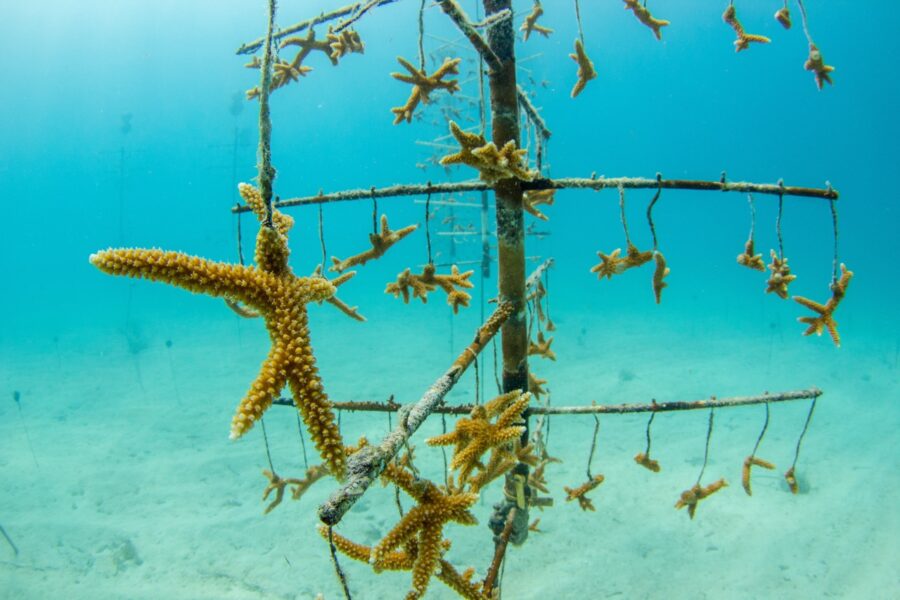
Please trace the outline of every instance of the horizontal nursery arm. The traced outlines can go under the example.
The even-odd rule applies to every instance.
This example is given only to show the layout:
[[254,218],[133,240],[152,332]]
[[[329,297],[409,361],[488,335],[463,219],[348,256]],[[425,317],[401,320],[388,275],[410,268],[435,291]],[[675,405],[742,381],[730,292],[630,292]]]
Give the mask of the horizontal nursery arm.
[[[365,2],[357,2],[300,22],[286,28],[279,30],[273,34],[273,40],[277,41],[283,38],[323,23],[350,15],[350,18],[340,23],[333,33],[338,33],[360,17],[371,8],[396,2],[398,0],[369,0]],[[266,38],[262,37],[244,44],[237,49],[236,54],[240,55],[251,54],[259,50],[265,43]]]
[[[506,301],[500,303],[490,317],[477,331],[474,339],[457,358],[446,372],[433,383],[420,400],[412,404],[401,406],[395,405],[398,409],[398,425],[378,444],[364,447],[347,459],[347,481],[319,508],[319,519],[327,525],[335,525],[380,475],[390,460],[406,445],[407,441],[440,404],[478,354],[496,334],[513,311],[513,303]],[[535,286],[545,269],[552,265],[552,259],[548,259],[532,273],[525,285]]]
[[[829,185],[824,188],[813,188],[744,182],[690,180],[654,179],[621,177],[617,178],[592,177],[586,178],[537,179],[521,182],[523,190],[561,189],[590,189],[597,190],[622,187],[632,189],[675,189],[730,192],[750,192],[760,194],[806,197],[836,200],[840,194]],[[272,204],[278,208],[346,201],[445,193],[486,191],[494,188],[479,179],[470,181],[436,184],[401,184],[380,188],[356,189],[281,200]],[[238,204],[231,210],[236,213],[248,212],[250,207]]]
[[[532,406],[525,409],[522,416],[542,415],[621,414],[651,412],[665,412],[725,407],[735,407],[777,402],[792,401],[817,398],[824,393],[816,388],[785,392],[773,394],[765,393],[760,395],[723,398],[712,397],[708,399],[689,401],[681,401],[620,404],[612,405],[566,406]],[[402,406],[393,402],[368,401],[370,402],[333,402],[332,407],[339,410],[370,412],[397,412]],[[457,405],[455,406],[439,406],[432,411],[437,414],[466,415],[472,411],[473,405]],[[279,398],[274,404],[294,406],[292,398]]]

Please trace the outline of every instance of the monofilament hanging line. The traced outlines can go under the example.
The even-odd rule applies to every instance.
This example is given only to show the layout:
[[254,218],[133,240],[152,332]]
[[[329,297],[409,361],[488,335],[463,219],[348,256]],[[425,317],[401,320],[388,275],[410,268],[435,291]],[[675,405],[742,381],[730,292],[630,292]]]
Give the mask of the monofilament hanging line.
[[627,246],[631,248],[631,241],[627,222],[625,206],[625,189],[621,184],[618,188],[619,196],[620,220],[623,227]]
[[834,199],[830,199],[829,201],[833,227],[834,248],[833,259],[832,288],[837,284],[839,273],[839,235],[838,220],[837,207]]
[[[296,421],[297,419],[298,430],[305,470],[309,469],[308,459],[306,447],[305,442],[304,432],[304,428],[301,421],[299,411],[295,411]],[[390,419],[390,413],[388,413],[389,417]]]
[[806,10],[802,0],[797,0],[797,3],[800,9],[801,15],[802,28],[807,39],[809,44],[813,44],[814,43],[811,37],[808,26],[808,22]]
[[802,443],[809,426],[816,406],[817,398],[814,398],[811,402],[810,406],[804,425],[797,442],[795,450],[795,453],[791,468],[793,470],[796,466],[799,456]]
[[652,412],[647,422],[646,427],[645,433],[646,437],[646,446],[644,454],[649,459],[650,455],[651,445],[651,427],[656,415],[656,412]]
[[426,236],[427,258],[427,264],[432,266],[433,262],[430,226],[431,214],[430,208],[431,194],[430,192],[426,194],[425,211],[425,230]]
[[578,34],[582,44],[584,44],[584,36],[580,10],[579,0],[574,0],[575,12],[578,29]]
[[318,204],[318,232],[322,255],[321,272],[322,277],[325,277],[325,273],[327,262],[327,255],[324,234],[323,204]]
[[765,405],[765,419],[763,427],[759,434],[750,456],[755,457],[756,453],[767,430],[769,424],[770,418],[770,407],[768,401]]
[[709,414],[708,425],[705,444],[704,458],[701,470],[697,480],[697,484],[699,486],[705,472],[708,462],[710,444],[714,423],[714,416],[715,408],[711,407]]
[[653,242],[653,252],[658,251],[658,240],[652,214],[653,209],[660,197],[662,188],[661,181],[662,183],[662,177],[661,173],[657,173],[656,177],[657,181],[657,189],[647,209],[647,218]]
[[[779,193],[778,198],[778,205],[776,221],[776,229],[779,251],[779,259],[784,260],[784,249],[782,227],[784,193]],[[784,189],[783,179],[779,179],[778,184],[780,188]],[[786,4],[787,0],[785,0]]]
[[346,576],[339,563],[337,555],[337,549],[334,543],[333,536],[333,526],[328,525],[328,539],[332,562],[337,576],[339,580],[346,600],[352,600]]
[[272,473],[275,473],[271,454],[270,449],[264,417],[260,417],[259,421],[263,437],[269,468]]
[[[237,222],[236,226],[237,242],[237,248],[238,252],[239,264],[243,266],[245,264],[244,259],[242,244],[242,213],[237,213]],[[240,206],[239,204],[236,206]]]
[[596,447],[600,426],[600,421],[598,416],[594,414],[595,425],[593,432],[592,441],[589,453],[586,472],[588,481],[594,480],[591,471],[591,466]]
[[373,208],[372,212],[372,216],[373,234],[378,235],[378,204],[377,199],[375,195],[375,188],[373,185],[370,189]]
[[751,222],[749,236],[748,240],[753,240],[755,235],[756,213],[755,205],[754,200],[752,193],[748,193],[747,198],[751,216]]
[[420,71],[424,72],[425,68],[424,36],[424,12],[426,0],[421,0],[418,16],[418,40],[419,62],[419,67]]

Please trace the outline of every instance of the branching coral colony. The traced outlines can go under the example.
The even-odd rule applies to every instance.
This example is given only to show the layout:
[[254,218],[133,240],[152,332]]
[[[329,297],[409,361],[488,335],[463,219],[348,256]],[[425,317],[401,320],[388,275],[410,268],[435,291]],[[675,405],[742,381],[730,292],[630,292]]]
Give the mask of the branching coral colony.
[[[812,399],[785,481],[793,494],[804,489],[795,467],[820,391],[813,389],[746,397],[615,405],[551,406],[549,384],[529,367],[529,356],[556,361],[549,332],[557,329],[550,316],[549,258],[526,279],[526,236],[539,233],[524,225],[524,214],[547,222],[539,207],[553,205],[557,190],[617,188],[625,245],[599,254],[600,262],[590,270],[602,281],[654,262],[650,283],[657,304],[671,271],[661,251],[652,212],[664,189],[735,192],[778,198],[777,249],[771,249],[765,292],[788,299],[788,286],[796,279],[785,256],[781,226],[784,198],[799,196],[828,200],[833,218],[835,248],[830,299],[823,305],[798,295],[793,299],[816,314],[800,318],[808,335],[828,330],[835,344],[840,343],[834,313],[845,296],[852,274],[837,258],[837,191],[770,184],[718,181],[675,180],[662,178],[548,178],[545,151],[550,131],[531,98],[536,94],[517,85],[516,29],[510,0],[484,0],[485,19],[473,22],[456,0],[435,0],[478,54],[475,71],[462,72],[464,56],[431,56],[436,70],[426,70],[424,1],[419,8],[419,62],[397,58],[406,72],[390,76],[413,87],[405,104],[391,109],[395,124],[418,122],[430,106],[458,98],[487,118],[471,128],[465,110],[445,110],[439,128],[451,134],[430,144],[445,154],[432,157],[449,174],[455,165],[475,169],[479,177],[470,181],[370,187],[272,202],[275,170],[271,165],[269,95],[311,72],[307,60],[315,53],[324,54],[333,65],[364,48],[357,28],[373,10],[393,4],[395,0],[362,0],[281,29],[275,26],[275,0],[270,0],[267,36],[242,46],[238,54],[262,53],[247,65],[259,70],[260,81],[246,96],[259,103],[259,173],[257,185],[240,184],[241,204],[234,212],[253,212],[259,222],[253,266],[215,262],[185,254],[152,249],[111,249],[91,255],[90,262],[106,273],[166,282],[195,292],[220,297],[241,317],[262,317],[272,342],[269,354],[232,421],[232,438],[244,435],[273,403],[296,405],[323,462],[307,468],[303,477],[281,477],[270,463],[262,496],[267,514],[280,505],[288,488],[296,501],[314,484],[331,476],[342,482],[319,508],[321,529],[346,598],[352,590],[337,554],[365,563],[375,570],[411,571],[408,598],[422,598],[435,578],[466,599],[497,598],[508,545],[521,545],[538,526],[529,509],[551,507],[554,487],[586,511],[597,510],[588,494],[606,479],[590,470],[599,441],[600,415],[648,412],[645,449],[634,456],[635,463],[654,475],[662,472],[659,461],[651,457],[651,426],[658,413],[686,410],[709,410],[703,466],[695,483],[681,494],[674,506],[694,518],[700,502],[728,485],[724,478],[703,485],[716,409],[764,404],[767,420],[741,472],[745,493],[751,494],[751,467],[774,468],[774,464],[755,456],[769,423],[770,404]],[[492,262],[490,235],[496,236],[497,308],[476,333],[475,338],[418,401],[403,405],[394,402],[338,403],[339,408],[399,413],[396,426],[379,442],[344,446],[339,423],[319,377],[311,345],[306,304],[328,302],[360,322],[363,316],[335,296],[336,288],[354,276],[350,269],[376,259],[419,228],[414,224],[392,231],[384,214],[378,231],[376,203],[368,249],[344,259],[333,258],[329,270],[344,274],[327,280],[322,205],[334,201],[425,195],[425,227],[429,260],[417,274],[411,266],[384,289],[407,302],[441,288],[454,313],[470,304],[474,270],[461,271],[455,259],[442,266],[433,261],[429,224],[437,207],[481,206],[483,256],[480,262],[482,290]],[[572,486],[552,486],[545,471],[555,461],[547,449],[550,415],[589,415],[596,418],[585,480]],[[333,530],[378,478],[403,492],[416,503],[372,545],[359,544]],[[472,566],[460,572],[446,557],[457,525],[476,525],[477,499],[493,492],[501,496],[487,522],[493,533],[494,555],[480,579]],[[294,222],[281,208],[318,204],[322,261],[310,277],[297,277],[289,264],[288,234]],[[428,445],[454,447],[441,483],[430,481],[413,465],[411,438],[432,413],[461,415],[450,431],[427,439]],[[653,247],[641,251],[631,239],[626,218],[626,190],[653,190],[646,212]],[[571,97],[580,95],[597,75],[575,0],[578,34],[571,57],[578,66]],[[494,364],[499,396],[481,404],[478,357],[499,332],[503,354]],[[554,31],[537,20],[557,18],[536,1],[518,28],[524,41],[535,46]],[[810,37],[805,6],[797,0],[810,50],[804,66],[821,89],[834,72]],[[476,404],[462,407],[445,403],[446,396],[472,364],[476,366]],[[646,1],[624,0],[624,7],[659,40],[670,22],[654,17]],[[732,1],[722,17],[737,35],[736,51],[770,40],[744,31]],[[751,195],[751,229],[737,263],[764,273],[762,254],[755,251],[755,211]],[[431,205],[432,195],[482,193],[482,203],[468,203],[445,197]],[[787,1],[774,17],[786,30],[793,26]],[[496,232],[488,232],[488,192],[494,192]],[[463,87],[484,80],[475,94],[462,98]],[[291,60],[276,57],[275,50],[299,49]],[[453,41],[445,47],[457,55],[463,46]],[[294,398],[277,398],[285,384]],[[324,38],[313,30],[328,25]],[[452,234],[478,234],[474,228]],[[444,143],[452,136],[459,148]]]

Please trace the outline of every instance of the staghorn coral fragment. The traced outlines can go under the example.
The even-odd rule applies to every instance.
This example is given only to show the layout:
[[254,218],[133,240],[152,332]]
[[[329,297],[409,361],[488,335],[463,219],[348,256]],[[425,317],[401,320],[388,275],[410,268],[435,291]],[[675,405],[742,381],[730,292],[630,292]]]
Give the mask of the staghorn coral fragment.
[[696,484],[691,488],[683,492],[675,505],[676,510],[687,507],[689,517],[693,519],[699,502],[728,485],[725,479],[721,479],[705,487],[700,486],[700,483]]
[[398,230],[389,229],[387,215],[381,215],[381,230],[380,234],[370,233],[369,238],[372,248],[343,260],[332,257],[333,265],[328,269],[339,273],[356,265],[362,266],[369,260],[380,258],[393,245],[417,229],[418,224],[410,225]]
[[460,151],[442,157],[439,162],[443,166],[455,164],[464,164],[478,170],[481,179],[489,184],[493,184],[503,179],[513,178],[525,181],[530,181],[538,175],[537,171],[528,169],[525,159],[527,152],[523,149],[517,149],[515,141],[510,140],[499,150],[493,142],[488,143],[482,135],[465,132],[458,126],[456,122],[451,120],[449,125],[452,134],[460,145]]
[[536,207],[542,205],[552,206],[554,203],[556,189],[548,189],[546,190],[528,190],[523,193],[523,209],[530,214],[543,221],[547,221],[550,219]]
[[833,66],[825,64],[821,52],[814,43],[809,43],[809,54],[803,68],[814,73],[816,84],[819,90],[822,90],[825,82],[833,86],[831,74],[835,69]]
[[535,355],[539,356],[556,362],[556,354],[550,347],[553,341],[553,338],[545,339],[543,332],[538,332],[537,339],[536,341],[529,341],[529,346],[527,352],[528,356]]
[[412,473],[389,462],[381,476],[411,496],[417,503],[399,521],[371,550],[369,561],[377,570],[388,556],[402,546],[414,543],[417,549],[412,563],[412,587],[406,598],[413,599],[423,597],[430,580],[440,565],[444,548],[442,542],[443,528],[451,522],[467,525],[477,525],[477,520],[468,509],[476,502],[479,494],[468,492],[455,492],[443,490],[429,480],[416,478]]
[[837,324],[832,315],[844,297],[849,283],[853,276],[853,272],[848,270],[843,262],[840,266],[842,274],[839,280],[832,285],[832,297],[823,305],[801,296],[793,296],[794,301],[819,314],[817,316],[799,317],[797,321],[809,325],[802,335],[808,336],[814,333],[820,336],[825,329],[827,329],[835,345],[840,347],[840,338],[837,328]]
[[391,109],[395,116],[393,124],[398,124],[404,121],[411,123],[413,114],[419,103],[428,104],[430,100],[430,95],[434,90],[441,89],[447,90],[451,94],[461,89],[456,79],[443,79],[450,75],[458,75],[458,66],[461,61],[460,58],[453,59],[445,58],[444,62],[433,74],[429,75],[423,70],[416,69],[411,63],[401,57],[397,57],[398,61],[410,74],[396,73],[390,73],[393,78],[406,83],[412,84],[413,88],[405,104]]
[[670,24],[669,21],[654,18],[647,7],[641,4],[639,0],[624,0],[625,9],[633,11],[636,18],[643,24],[652,30],[657,40],[662,40],[661,28]]
[[571,98],[577,97],[583,90],[588,82],[596,78],[597,76],[593,63],[587,55],[580,39],[576,39],[574,45],[575,53],[568,55],[578,64],[577,79],[570,94]]
[[576,488],[563,487],[567,495],[566,499],[567,503],[573,500],[577,500],[582,511],[595,511],[592,501],[585,494],[594,489],[604,482],[605,477],[601,474],[597,474],[587,481]]
[[[488,600],[481,593],[481,583],[472,581],[474,574],[474,568],[468,568],[461,574],[447,561],[440,557],[435,573],[436,577],[462,597],[468,600]],[[404,545],[404,549],[388,553],[381,562],[375,565],[376,572],[384,570],[395,571],[407,571],[412,570],[418,555],[418,544],[416,540],[411,540]],[[350,558],[362,562],[368,563],[372,552],[372,548],[352,541],[337,533],[332,531],[331,538],[337,549]],[[320,524],[318,531],[324,539],[329,540],[328,528]],[[443,555],[450,547],[450,540],[442,540],[440,550]],[[420,594],[413,589],[406,598],[419,598]]]
[[467,307],[471,298],[469,294],[455,287],[470,289],[475,286],[469,280],[474,271],[470,270],[461,273],[456,265],[451,266],[451,273],[447,275],[437,275],[434,264],[427,264],[420,275],[412,274],[409,268],[399,274],[396,281],[387,284],[385,292],[396,297],[402,297],[405,303],[409,302],[411,292],[413,298],[420,298],[423,303],[427,303],[427,294],[440,287],[447,295],[447,300],[455,314],[460,306]]
[[308,468],[303,478],[282,478],[272,471],[264,470],[261,472],[270,481],[263,493],[262,500],[265,501],[274,489],[276,496],[265,509],[263,514],[267,514],[280,504],[283,498],[285,487],[291,485],[291,494],[293,500],[299,500],[303,495],[315,482],[329,474],[328,468],[324,465],[318,465]]
[[[232,422],[231,436],[234,440],[247,432],[269,407],[285,385],[290,387],[300,414],[321,456],[336,477],[341,478],[344,472],[344,455],[340,432],[319,375],[310,341],[306,303],[329,300],[335,293],[335,285],[322,277],[296,277],[288,265],[289,252],[287,234],[294,220],[276,210],[271,215],[271,226],[261,225],[256,241],[255,266],[220,263],[181,253],[150,249],[111,249],[92,254],[89,262],[105,273],[160,281],[195,292],[242,303],[259,312],[263,318],[271,341],[271,349],[249,391],[239,405]],[[261,222],[265,223],[265,211],[259,191],[247,184],[240,184],[239,191]]]
[[622,273],[625,269],[624,264],[625,259],[620,257],[621,249],[618,248],[609,254],[597,251],[597,255],[602,261],[590,269],[591,273],[596,273],[600,281],[604,277],[611,279],[614,275]]
[[796,279],[796,275],[791,274],[787,258],[779,258],[774,250],[770,250],[770,254],[772,261],[768,266],[770,270],[770,276],[767,282],[766,293],[774,293],[782,299],[787,299],[788,295],[788,285]]
[[799,493],[799,485],[796,478],[793,465],[788,470],[784,475],[786,481],[791,493],[795,495]]
[[771,40],[767,37],[755,34],[747,34],[737,17],[735,8],[732,3],[724,12],[722,16],[723,20],[734,30],[738,38],[734,41],[735,51],[740,52],[749,48],[751,43],[770,43]]
[[[459,484],[465,483],[477,466],[484,470],[480,460],[486,451],[508,444],[518,438],[525,430],[524,426],[518,425],[522,420],[522,414],[531,399],[531,393],[515,390],[495,398],[486,404],[473,407],[469,417],[457,419],[454,431],[427,439],[427,443],[432,446],[454,445],[454,453],[450,463],[450,468],[459,471]],[[490,421],[496,417],[495,422]]]
[[656,251],[654,255],[656,266],[653,277],[652,284],[656,302],[659,305],[661,301],[661,294],[663,289],[669,285],[663,279],[670,274],[670,270],[667,266],[665,259],[661,252]]
[[344,29],[339,33],[335,35],[330,27],[326,38],[330,51],[329,56],[333,64],[337,64],[338,59],[351,53],[364,53],[365,47],[358,32],[351,28]]
[[658,461],[650,458],[648,454],[643,453],[639,453],[634,456],[634,461],[638,464],[655,473],[660,472],[661,468]]
[[748,496],[752,496],[751,479],[751,467],[757,466],[774,471],[775,465],[770,462],[751,455],[745,458],[742,468],[742,486]]
[[535,399],[539,401],[542,396],[550,392],[543,387],[549,380],[538,378],[529,368],[529,392],[533,395]]
[[774,18],[782,25],[784,29],[789,30],[792,26],[792,22],[790,12],[786,5],[774,13]]
[[765,271],[765,265],[762,259],[762,254],[754,254],[754,242],[753,238],[749,238],[745,244],[743,253],[737,256],[737,263],[742,266],[755,270],[763,272]]
[[533,6],[531,13],[527,16],[520,27],[520,29],[523,33],[523,41],[527,41],[532,32],[537,32],[545,37],[549,37],[550,34],[553,33],[553,29],[537,24],[537,20],[544,14],[541,4],[538,0]]
[[600,281],[604,277],[610,279],[615,275],[620,274],[630,269],[639,267],[649,262],[653,257],[653,251],[641,251],[629,241],[627,248],[627,252],[625,257],[620,257],[621,249],[618,248],[608,255],[601,252],[596,252],[601,262],[591,268],[591,272],[597,274]]

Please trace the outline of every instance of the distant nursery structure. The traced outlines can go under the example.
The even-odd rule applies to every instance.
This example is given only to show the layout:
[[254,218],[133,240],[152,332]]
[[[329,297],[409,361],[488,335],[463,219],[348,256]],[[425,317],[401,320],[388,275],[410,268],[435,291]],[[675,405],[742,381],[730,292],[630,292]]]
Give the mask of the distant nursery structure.
[[[633,460],[653,474],[661,471],[660,462],[651,456],[651,426],[658,412],[708,410],[706,453],[697,479],[673,503],[693,519],[701,502],[729,484],[723,479],[703,484],[716,409],[763,403],[766,421],[742,468],[742,488],[751,495],[751,468],[775,469],[775,465],[756,454],[768,427],[770,403],[811,399],[785,481],[792,493],[800,491],[795,471],[802,441],[821,391],[812,389],[743,397],[625,405],[552,406],[543,380],[530,369],[529,357],[555,361],[549,304],[551,259],[544,259],[527,277],[526,237],[547,235],[525,224],[525,212],[542,222],[549,219],[540,207],[553,206],[555,190],[617,188],[626,250],[598,251],[599,263],[590,270],[602,281],[651,264],[650,281],[656,304],[661,302],[670,268],[659,246],[652,210],[666,188],[747,193],[751,217],[750,232],[736,263],[764,274],[768,267],[755,246],[755,194],[778,198],[778,249],[771,249],[765,292],[786,300],[795,277],[784,253],[780,221],[786,196],[820,197],[830,207],[834,228],[834,263],[829,299],[823,304],[797,295],[793,299],[814,314],[800,317],[807,335],[828,331],[836,346],[841,342],[834,316],[854,274],[839,262],[836,190],[728,181],[724,173],[718,181],[618,177],[547,178],[544,143],[552,134],[532,99],[534,92],[517,84],[516,43],[554,33],[539,22],[546,8],[536,0],[523,20],[516,17],[509,0],[475,2],[476,22],[453,0],[434,0],[470,43],[477,55],[477,77],[460,82],[461,57],[445,56],[461,45],[444,43],[432,56],[445,55],[431,72],[426,67],[424,14],[431,6],[420,0],[418,62],[398,57],[402,71],[390,76],[411,86],[406,102],[390,109],[395,126],[419,122],[423,106],[462,96],[463,85],[477,86],[477,95],[465,97],[464,109],[448,102],[441,107],[450,135],[422,143],[444,155],[430,160],[437,166],[461,165],[477,172],[477,180],[362,188],[273,201],[274,171],[270,149],[269,95],[311,76],[313,56],[324,55],[333,66],[366,48],[356,26],[372,10],[394,4],[397,0],[364,0],[277,30],[275,0],[268,0],[269,17],[266,37],[243,45],[238,54],[257,54],[246,66],[260,71],[259,84],[247,91],[247,98],[259,102],[259,172],[257,186],[242,183],[236,213],[252,212],[260,222],[252,265],[220,263],[180,253],[151,249],[108,249],[89,258],[102,272],[159,281],[222,298],[239,317],[263,319],[272,345],[232,421],[231,438],[244,436],[273,404],[295,405],[321,460],[298,478],[283,478],[268,462],[265,513],[280,505],[288,488],[296,501],[317,481],[332,476],[340,485],[317,511],[345,597],[352,592],[339,560],[340,553],[381,570],[412,571],[407,599],[422,598],[434,577],[466,599],[499,598],[501,569],[509,543],[521,545],[540,524],[529,516],[530,508],[552,506],[546,469],[556,461],[546,446],[547,423],[552,415],[590,415],[596,420],[585,480],[561,489],[584,510],[595,510],[589,496],[605,479],[591,470],[601,414],[648,413],[645,447]],[[306,304],[327,302],[359,322],[366,318],[335,295],[356,273],[350,269],[379,258],[417,229],[418,223],[392,230],[387,215],[378,216],[378,198],[424,195],[428,263],[420,269],[409,266],[385,287],[385,294],[424,302],[440,288],[453,312],[470,306],[473,270],[462,271],[452,252],[450,264],[436,264],[432,250],[432,208],[481,209],[481,231],[448,217],[447,237],[480,236],[482,256],[479,261],[482,284],[492,268],[489,192],[494,196],[498,281],[496,307],[445,373],[416,402],[334,402],[328,399],[312,350]],[[333,530],[376,479],[396,486],[399,515],[396,525],[373,546],[360,545]],[[322,205],[338,201],[371,201],[373,226],[368,248],[348,258],[327,260],[322,222]],[[476,525],[471,508],[486,491],[498,499],[490,521],[495,557],[478,577],[473,566],[460,570],[445,559],[452,524]],[[478,381],[478,356],[500,333],[502,351],[495,399],[464,406],[446,404],[444,398],[473,363]],[[283,209],[318,204],[322,258],[310,276],[297,276],[290,267],[288,237],[294,221]],[[460,415],[452,429],[426,440],[429,446],[453,447],[442,482],[428,481],[417,471],[410,439],[430,414]],[[334,409],[396,413],[396,425],[381,441],[345,442]],[[632,243],[625,215],[626,189],[656,190],[645,211],[654,246],[643,251]],[[587,51],[579,2],[573,2],[578,35],[573,44],[573,100],[599,75]],[[833,74],[810,35],[804,3],[796,0],[810,49],[804,65],[821,90]],[[770,42],[765,36],[747,33],[731,1],[721,18],[735,33],[736,53]],[[624,7],[659,40],[670,23],[653,15],[646,1],[624,0]],[[792,29],[792,17],[786,0],[773,16],[786,29]],[[461,117],[474,111],[478,125],[464,128]],[[461,201],[450,194],[479,194],[478,202]],[[402,509],[400,490],[415,502],[411,509]],[[290,61],[278,54],[296,48]],[[292,398],[279,398],[286,385]]]

